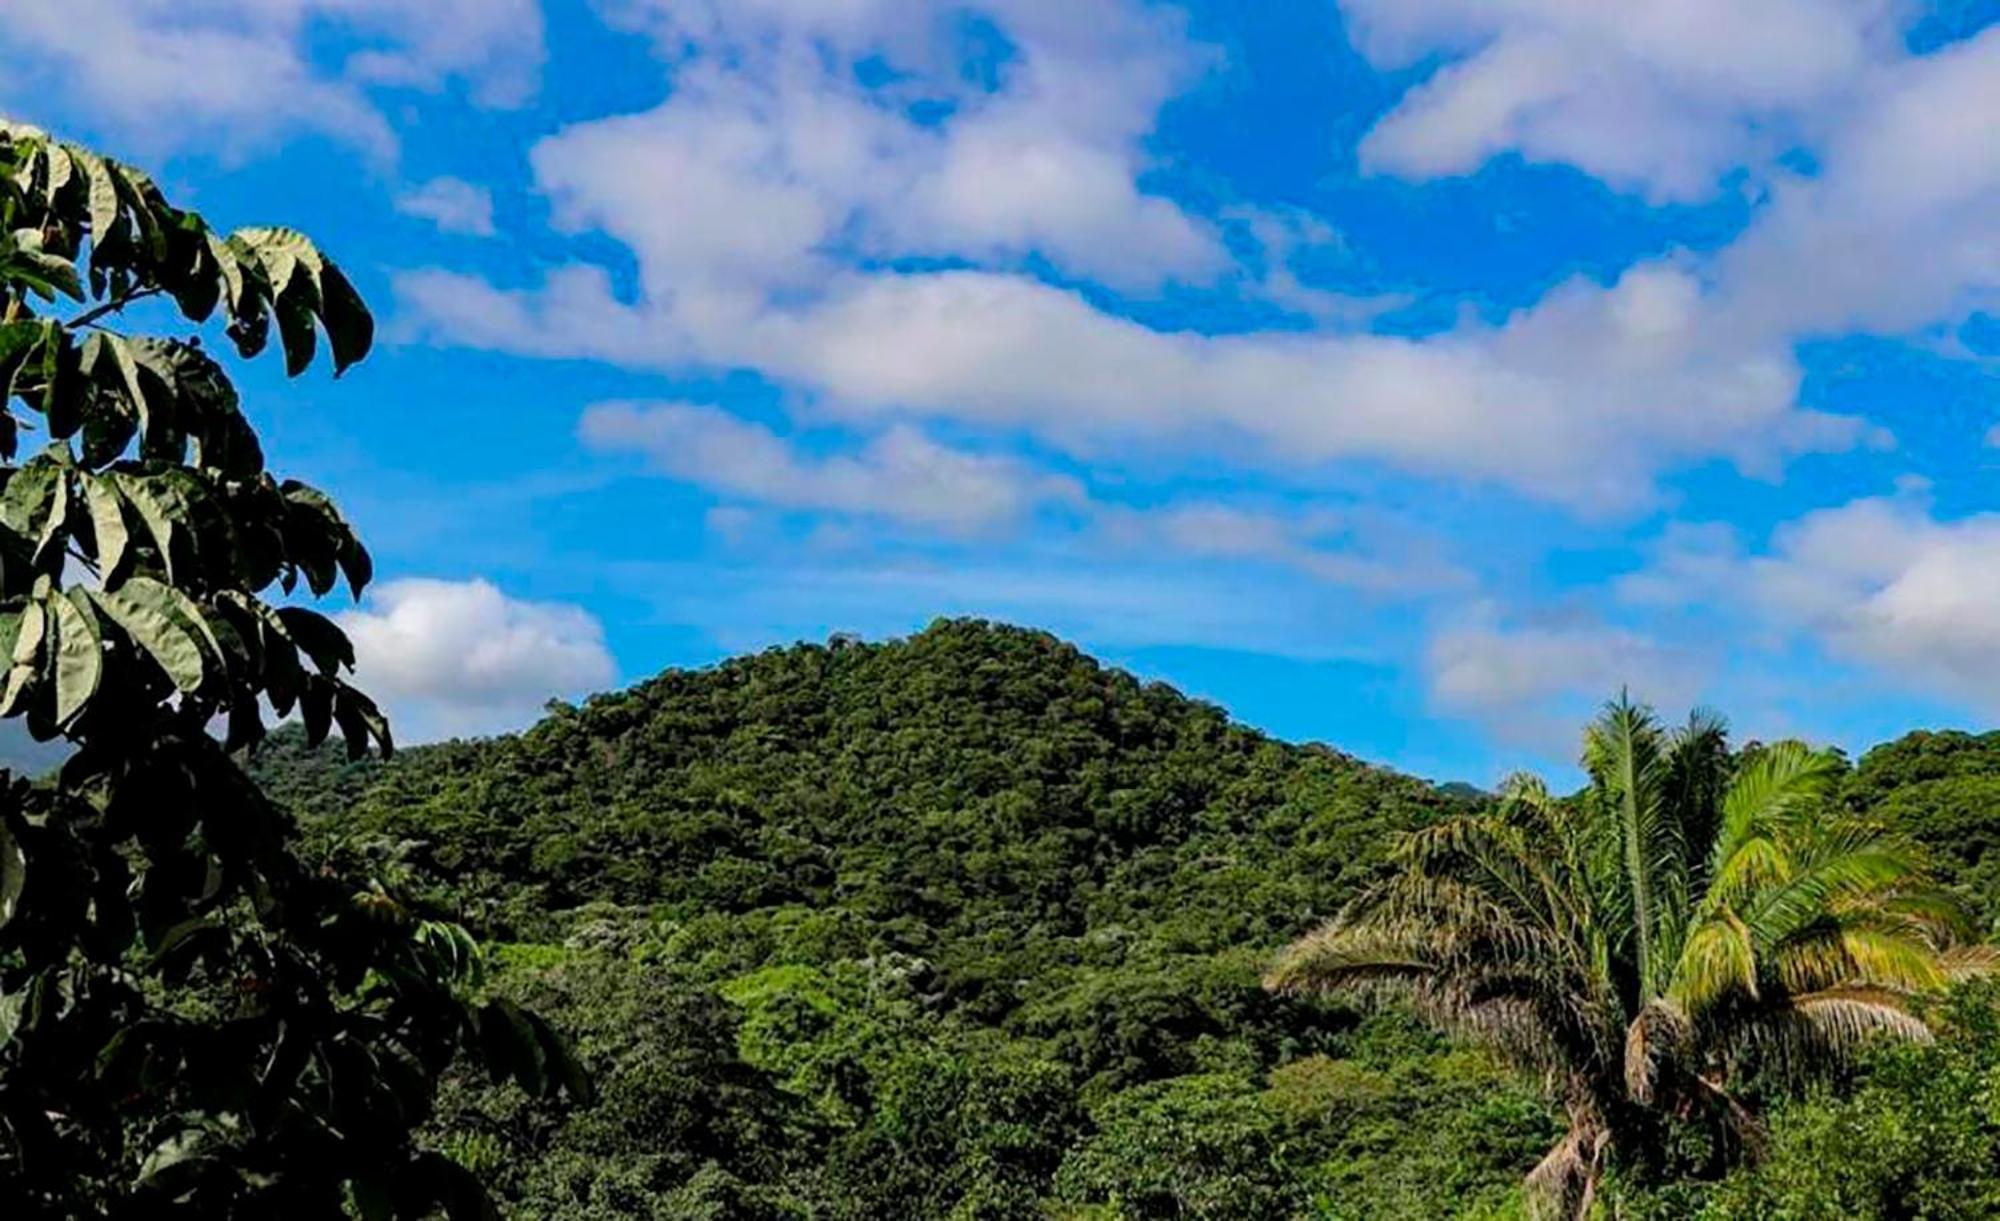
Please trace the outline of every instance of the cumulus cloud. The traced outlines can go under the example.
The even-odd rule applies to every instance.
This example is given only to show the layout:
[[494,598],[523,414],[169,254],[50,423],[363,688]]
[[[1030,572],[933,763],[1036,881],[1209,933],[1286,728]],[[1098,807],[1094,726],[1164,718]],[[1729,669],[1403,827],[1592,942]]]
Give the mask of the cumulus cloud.
[[1657,470],[1718,452],[1754,469],[1771,470],[1789,453],[1848,447],[1866,434],[1855,422],[1797,408],[1798,368],[1788,349],[1738,342],[1703,316],[1693,276],[1671,267],[1644,267],[1609,287],[1575,282],[1496,327],[1474,324],[1431,338],[1346,333],[1209,335],[1161,331],[1096,308],[1078,294],[1018,276],[976,271],[837,275],[803,305],[759,299],[690,310],[677,298],[628,307],[612,299],[601,275],[572,271],[537,293],[513,293],[452,272],[413,273],[399,278],[398,293],[428,334],[483,346],[669,368],[688,361],[752,367],[823,393],[825,410],[861,417],[909,412],[943,415],[991,427],[1027,428],[1085,458],[1134,439],[1167,448],[1220,440],[1236,458],[1301,474],[1335,459],[1370,459],[1420,474],[1469,478],[1599,512],[1649,503]]
[[1378,66],[1400,68],[1439,54],[1448,62],[1407,93],[1367,136],[1361,148],[1364,165],[1417,178],[1467,173],[1502,152],[1573,165],[1616,185],[1641,189],[1661,199],[1706,196],[1732,168],[1768,160],[1810,134],[1869,70],[1900,51],[1894,0],[1767,0],[1754,4],[1701,0],[1623,5],[1577,4],[1560,0],[1341,0],[1355,44]]
[[[396,138],[367,95],[372,86],[434,89],[458,80],[486,105],[523,102],[535,87],[543,54],[539,0],[10,0],[0,31],[0,45],[13,69],[0,94],[15,105],[36,106],[53,92],[122,128],[132,143],[157,149],[213,138],[233,145],[293,130],[311,130],[385,154]],[[331,27],[362,46],[331,65],[314,56],[317,36]]]
[[[1712,193],[1729,173],[1747,168],[1766,198],[1745,233],[1703,266],[1700,308],[1716,333],[1777,353],[1801,337],[1865,330],[1893,335],[1959,316],[1991,299],[2000,282],[2000,150],[1991,137],[1991,117],[2000,107],[2000,27],[1922,55],[1910,54],[1897,21],[1910,10],[1889,0],[1780,0],[1748,6],[1713,0],[1608,7],[1539,0],[1492,4],[1466,0],[1343,0],[1362,48],[1385,66],[1442,53],[1450,62],[1404,97],[1361,144],[1365,163],[1419,178],[1471,171],[1503,152],[1571,164],[1607,181],[1661,198],[1695,198]],[[1811,174],[1785,169],[1780,155],[1809,149],[1817,165]]]
[[[1264,288],[1319,321],[1315,330],[1212,332],[1158,328],[1104,306],[1102,296],[1027,274],[1001,256],[1024,245],[1079,275],[1117,282],[1123,262],[1192,275],[1214,248],[1160,237],[1135,142],[1198,56],[1156,12],[1123,9],[1099,30],[1052,3],[995,0],[990,12],[1020,47],[991,90],[932,80],[922,70],[940,52],[935,21],[890,22],[872,1],[820,7],[762,0],[743,6],[628,5],[679,53],[675,93],[657,110],[570,127],[536,147],[534,168],[563,225],[616,237],[636,257],[637,291],[614,295],[602,270],[572,265],[525,291],[434,268],[401,275],[397,287],[413,332],[443,341],[673,370],[692,366],[753,369],[802,392],[794,402],[846,421],[934,417],[995,431],[1024,431],[1087,462],[1111,453],[1198,454],[1310,481],[1330,464],[1360,461],[1422,476],[1498,486],[1595,515],[1652,506],[1660,473],[1719,456],[1758,478],[1776,475],[1790,456],[1887,441],[1886,432],[1802,407],[1799,341],[1858,328],[1900,334],[1966,313],[2000,286],[2000,154],[1984,130],[2000,77],[2000,28],[1928,55],[1910,56],[1874,0],[1781,0],[1771,5],[1630,6],[1353,0],[1348,11],[1361,45],[1381,64],[1439,56],[1460,67],[1519,48],[1557,48],[1559,96],[1495,107],[1424,98],[1450,85],[1448,66],[1377,129],[1378,155],[1433,106],[1495,116],[1499,132],[1437,145],[1432,173],[1548,139],[1548,155],[1659,195],[1697,196],[1727,167],[1757,164],[1766,198],[1741,236],[1717,252],[1648,258],[1607,282],[1574,279],[1496,323],[1473,319],[1428,335],[1368,330],[1366,313],[1303,297],[1266,271]],[[1022,148],[1086,147],[1130,188],[1078,212],[1031,187],[1037,173],[981,171],[996,187],[944,221],[926,201],[951,196],[945,166],[980,143],[979,124],[1020,106],[1040,125]],[[876,96],[837,69],[867,52],[918,65]],[[1813,150],[1816,173],[1779,170],[1765,139]],[[949,120],[915,125],[906,113],[933,90],[948,100]],[[882,255],[951,254],[971,267],[883,266]],[[1109,51],[1140,67],[1130,76],[1078,70]],[[1163,249],[1206,254],[1178,264]]]
[[[1082,274],[1137,286],[1220,270],[1227,264],[1217,238],[1169,201],[1141,192],[1135,180],[1145,165],[1138,145],[1162,100],[1189,74],[1189,55],[1163,15],[1124,0],[1093,6],[1086,18],[1056,0],[1007,0],[996,8],[1013,48],[990,88],[966,83],[959,62],[966,53],[957,4],[923,0],[916,4],[625,3],[613,11],[657,37],[675,64],[672,94],[655,110],[572,125],[535,146],[532,163],[563,224],[609,231],[642,251],[646,280],[656,293],[723,295],[809,280],[825,268],[831,246],[887,257],[937,255],[1005,262],[1040,253]],[[864,85],[856,64],[883,56],[899,71],[888,84]],[[912,117],[915,102],[949,112],[938,122]]]
[[387,708],[400,738],[415,741],[517,729],[535,719],[548,698],[577,696],[610,684],[618,673],[597,619],[577,606],[516,600],[486,580],[452,581],[414,578],[388,582],[372,590],[366,606],[335,616],[356,647],[358,683]]
[[962,452],[937,444],[912,427],[895,426],[880,434],[855,455],[809,456],[771,430],[712,408],[676,403],[604,403],[587,409],[578,428],[583,441],[598,449],[641,453],[658,472],[728,495],[782,508],[865,515],[965,536],[987,532],[1017,521],[1043,502],[1081,501],[1081,489],[1070,479],[1037,474],[1011,458]]
[[1654,606],[1693,603],[1739,608],[1776,639],[1808,639],[1838,660],[1868,668],[1890,685],[1955,699],[1990,714],[2000,714],[2000,556],[2000,514],[1986,513],[1950,520],[1935,519],[1920,487],[1913,485],[1897,496],[1865,498],[1814,512],[1778,528],[1763,553],[1746,552],[1734,532],[1724,526],[1683,527],[1669,533],[1650,567],[1622,583],[1625,598]]
[[2000,26],[1971,39],[1895,65],[1874,76],[1849,116],[1825,142],[1817,175],[1782,180],[1750,229],[1715,259],[1715,310],[1731,328],[1768,335],[1824,335],[1856,330],[1895,334],[1954,319],[1993,301],[2000,284],[2000,143],[1992,138],[1992,116],[2000,112]]
[[492,237],[495,233],[491,192],[484,187],[451,177],[437,177],[401,193],[396,200],[397,209],[403,213],[431,221],[442,232]]
[[1500,741],[1560,758],[1574,748],[1576,731],[1597,704],[1623,690],[1656,706],[1674,708],[1694,702],[1711,663],[1699,652],[1632,629],[1581,616],[1547,616],[1510,622],[1492,605],[1482,605],[1433,634],[1426,651],[1425,666],[1431,700],[1440,711],[1479,722]]

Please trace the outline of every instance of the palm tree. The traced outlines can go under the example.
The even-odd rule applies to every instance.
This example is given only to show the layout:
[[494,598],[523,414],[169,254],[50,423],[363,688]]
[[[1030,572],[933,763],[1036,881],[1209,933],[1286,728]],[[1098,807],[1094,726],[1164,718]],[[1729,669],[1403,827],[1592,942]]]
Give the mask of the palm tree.
[[1787,741],[1731,755],[1721,720],[1698,712],[1682,730],[1664,731],[1650,710],[1621,696],[1585,732],[1583,762],[1591,783],[1573,799],[1558,800],[1534,777],[1512,778],[1496,806],[1402,835],[1393,852],[1391,874],[1329,924],[1288,946],[1266,980],[1272,988],[1401,1001],[1440,1029],[1478,1039],[1544,1080],[1568,1116],[1568,1132],[1526,1179],[1540,1212],[1584,1217],[1613,1152],[1638,1157],[1665,1115],[1711,1123],[1730,1155],[1755,1154],[1761,1130],[1739,1087],[1750,1068],[1791,1084],[1845,1062],[1870,1037],[1929,1038],[1912,1002],[1992,963],[1988,950],[1953,946],[1959,911],[1930,881],[1913,846],[1881,828],[1833,811],[1825,797],[1845,765],[1836,754]]

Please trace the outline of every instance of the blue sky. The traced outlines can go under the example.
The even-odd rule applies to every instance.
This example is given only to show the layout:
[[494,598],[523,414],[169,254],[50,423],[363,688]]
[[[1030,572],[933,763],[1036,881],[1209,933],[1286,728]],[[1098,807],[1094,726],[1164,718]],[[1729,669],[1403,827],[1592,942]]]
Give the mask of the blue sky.
[[383,346],[340,383],[245,369],[246,398],[279,464],[334,491],[376,550],[382,586],[346,618],[371,684],[414,738],[523,725],[544,701],[799,637],[902,634],[941,614],[980,614],[1045,627],[1268,728],[1437,776],[1488,782],[1516,766],[1562,766],[1579,719],[1622,684],[1673,711],[1711,702],[1749,735],[1799,734],[1857,748],[1916,725],[1985,726],[2000,693],[2000,392],[2000,3],[1674,0],[1606,7],[1551,0],[1267,0],[1266,4],[888,0],[17,0],[0,30],[0,108],[143,163],[219,224],[293,223],[346,265],[382,319]]

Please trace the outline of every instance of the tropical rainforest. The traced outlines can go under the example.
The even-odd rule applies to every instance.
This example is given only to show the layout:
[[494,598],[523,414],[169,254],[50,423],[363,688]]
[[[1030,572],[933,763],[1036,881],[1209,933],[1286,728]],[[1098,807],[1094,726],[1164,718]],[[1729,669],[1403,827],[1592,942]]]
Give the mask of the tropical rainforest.
[[[564,1030],[600,1087],[595,1106],[538,1103],[518,1082],[456,1069],[443,1085],[428,1137],[519,1217],[1510,1217],[1548,1203],[1610,1216],[1981,1217],[2000,1207],[2000,1052],[1985,984],[1930,949],[1972,966],[2000,908],[1991,880],[2000,737],[1918,733],[1850,761],[1792,744],[1730,744],[1718,720],[1668,732],[1626,703],[1593,728],[1588,750],[1640,749],[1683,805],[1701,778],[1718,824],[1683,847],[1678,919],[1661,918],[1655,968],[1588,1038],[1619,1043],[1642,1012],[1655,1043],[1650,1114],[1622,1112],[1623,1078],[1578,1094],[1477,1029],[1429,1020],[1447,989],[1400,997],[1341,987],[1327,931],[1283,947],[1346,911],[1332,938],[1408,928],[1380,917],[1413,878],[1448,879],[1474,834],[1515,835],[1527,861],[1559,860],[1591,792],[1564,799],[1525,783],[1497,796],[1405,777],[1318,745],[1290,745],[1233,723],[1222,710],[1113,669],[1042,632],[954,619],[901,641],[799,645],[657,678],[550,714],[526,733],[357,761],[282,733],[261,747],[254,773],[299,818],[312,853],[389,881],[486,940],[493,988]],[[1727,867],[1754,884],[1730,893],[1714,847],[1732,813],[1737,857],[1760,835],[1792,847],[1786,876],[1834,877],[1814,909],[1777,904],[1818,934],[1769,959],[1758,1005],[1733,994],[1727,971],[1680,972],[1764,894],[1746,857]],[[1452,937],[1482,972],[1450,995],[1489,1002],[1526,996],[1527,938],[1494,929]],[[1748,1058],[1725,1103],[1702,1097],[1703,1041],[1787,1031],[1778,1054]],[[1556,1150],[1595,1150],[1589,1200],[1522,1187]],[[1607,914],[1606,994],[1633,943]],[[1828,933],[1878,953],[1848,970],[1822,952]]]
[[353,683],[353,642],[309,601],[369,586],[373,561],[328,495],[271,470],[229,372],[275,348],[289,377],[366,358],[374,323],[337,263],[292,229],[215,230],[136,169],[31,128],[0,123],[0,712],[63,760],[41,778],[0,777],[0,1217],[45,1221],[738,1218],[1988,1217],[2000,1214],[2000,1027],[1993,984],[2000,737],[1918,732],[1853,759],[1793,742],[1736,742],[1710,713],[1676,727],[1624,697],[1582,730],[1578,792],[1515,777],[1495,793],[1401,776],[1320,745],[1288,745],[1034,630],[952,619],[898,642],[797,644],[564,705],[523,734],[395,751],[385,716]]

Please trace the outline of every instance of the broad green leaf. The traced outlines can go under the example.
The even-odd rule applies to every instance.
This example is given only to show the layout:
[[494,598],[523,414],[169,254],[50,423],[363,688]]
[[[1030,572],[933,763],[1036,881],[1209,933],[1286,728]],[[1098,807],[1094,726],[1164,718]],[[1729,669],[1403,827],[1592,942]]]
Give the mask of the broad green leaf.
[[50,323],[45,320],[29,318],[0,324],[0,367],[19,363],[45,336]]
[[349,758],[358,759],[367,754],[371,739],[378,743],[385,758],[393,753],[393,744],[387,722],[373,701],[354,688],[343,683],[335,695],[333,707],[334,718],[341,729]]
[[100,474],[84,473],[80,477],[96,540],[100,579],[106,587],[114,586],[122,577],[121,566],[126,557],[129,535],[124,516],[124,501],[116,482]]
[[62,551],[63,528],[67,521],[70,499],[70,480],[67,472],[57,468],[50,483],[50,493],[33,554],[33,562],[40,566],[53,546],[59,556]]
[[23,607],[17,602],[0,611],[0,659],[4,659],[10,664],[23,622]]
[[139,230],[146,254],[156,261],[166,256],[166,241],[157,212],[164,204],[157,187],[146,173],[132,166],[114,164],[114,182],[118,189],[120,198]]
[[333,681],[320,676],[303,675],[298,696],[298,708],[305,729],[308,746],[316,746],[327,738],[332,722]]
[[372,560],[331,500],[318,489],[294,480],[286,480],[280,488],[287,501],[311,514],[306,522],[320,528],[288,533],[293,560],[307,571],[309,584],[316,594],[323,594],[332,587],[335,565],[347,579],[352,595],[357,598],[372,578]]
[[349,367],[366,357],[372,345],[374,326],[372,316],[351,283],[335,264],[327,262],[322,269],[320,314],[333,355],[335,376],[339,376]]
[[[156,591],[180,626],[192,634],[199,643],[207,646],[207,656],[213,659],[225,673],[232,654],[226,649],[210,623],[208,614],[187,594],[177,586],[161,583],[149,577],[139,577],[138,581],[142,590]],[[234,640],[236,635],[225,623],[222,630]]]
[[8,272],[9,278],[27,288],[42,300],[52,302],[59,294],[78,301],[83,300],[82,284],[72,264],[56,256],[33,253],[22,253]]
[[20,702],[40,672],[42,650],[47,634],[47,612],[39,601],[30,601],[21,612],[11,654],[11,662],[4,689],[0,694],[0,717],[15,715],[20,709]]
[[45,461],[33,461],[13,471],[0,498],[0,524],[25,541],[40,538],[41,523],[52,495],[57,472],[53,464]]
[[543,1096],[548,1086],[544,1048],[528,1018],[517,1006],[502,997],[488,1002],[477,1011],[477,1023],[484,1063],[495,1080],[513,1079],[527,1094]]
[[193,321],[206,321],[213,313],[222,293],[220,274],[209,245],[207,225],[196,214],[182,213],[175,219],[168,243],[175,248],[169,260],[178,265],[171,267],[168,285],[184,316]]
[[289,715],[298,702],[303,688],[307,685],[307,676],[300,666],[297,647],[284,624],[269,606],[253,596],[232,592],[223,595],[223,607],[235,607],[240,613],[240,627],[249,629],[256,637],[256,652],[261,659],[261,677],[265,692],[279,716]]
[[181,524],[189,518],[189,507],[179,488],[162,479],[137,475],[123,471],[113,471],[110,475],[123,497],[136,511],[159,553],[168,581],[174,580],[175,566],[174,547]]
[[[27,864],[24,851],[7,819],[0,817],[0,929],[12,921],[25,886]],[[4,1043],[12,1028],[0,1033],[0,1043]]]
[[286,371],[289,376],[297,376],[310,367],[316,348],[316,333],[313,313],[308,302],[298,291],[294,290],[278,297],[275,310],[279,326],[280,337],[286,360]]
[[448,1221],[501,1221],[501,1215],[478,1179],[467,1169],[434,1152],[425,1153],[423,1164],[433,1172],[435,1183],[434,1194]]
[[341,629],[324,616],[308,608],[288,606],[275,609],[275,614],[282,623],[289,638],[308,654],[322,673],[331,676],[338,674],[343,667],[352,669],[355,659],[352,643]]
[[534,1013],[523,1013],[524,1018],[532,1025],[542,1048],[551,1082],[567,1093],[572,1102],[585,1106],[592,1105],[596,1099],[595,1085],[588,1072],[577,1058],[567,1039]]
[[67,259],[57,255],[37,253],[29,259],[47,287],[75,301],[82,301],[84,297],[82,284],[74,265]]
[[193,692],[201,687],[207,675],[203,651],[195,635],[181,623],[167,586],[146,577],[134,576],[115,589],[91,591],[89,595],[98,609],[153,658],[181,692]]
[[71,181],[74,171],[74,162],[69,152],[59,144],[52,143],[44,146],[44,159],[46,167],[44,194],[46,204],[53,204],[59,192]]
[[247,227],[236,231],[232,238],[240,238],[253,253],[264,270],[273,298],[280,298],[295,290],[302,292],[308,305],[316,306],[319,298],[322,257],[310,239],[296,230],[279,227]]
[[138,1179],[141,1184],[149,1183],[175,1167],[201,1156],[213,1141],[212,1135],[204,1129],[195,1128],[182,1131],[162,1142],[151,1151],[141,1164]]
[[82,589],[73,586],[62,596],[52,599],[55,627],[55,656],[56,720],[59,726],[67,726],[84,708],[98,691],[103,667],[101,640],[94,614]]
[[11,1041],[23,1018],[29,989],[23,988],[11,993],[0,993],[0,1048]]
[[23,368],[33,361],[42,342],[46,339],[51,322],[29,319],[0,324],[0,409],[4,409],[7,400],[12,397],[16,380]]
[[205,242],[210,255],[214,260],[224,288],[224,302],[233,316],[243,308],[245,281],[234,251],[220,238],[211,232],[205,235]]
[[103,252],[115,244],[120,216],[120,202],[110,163],[85,149],[73,146],[69,152],[84,172],[88,186],[89,218],[94,250]]
[[143,433],[148,430],[150,413],[148,400],[141,379],[138,358],[131,343],[123,337],[96,331],[85,344],[82,360],[83,370],[94,375],[104,360],[109,359],[118,375],[119,384]]

